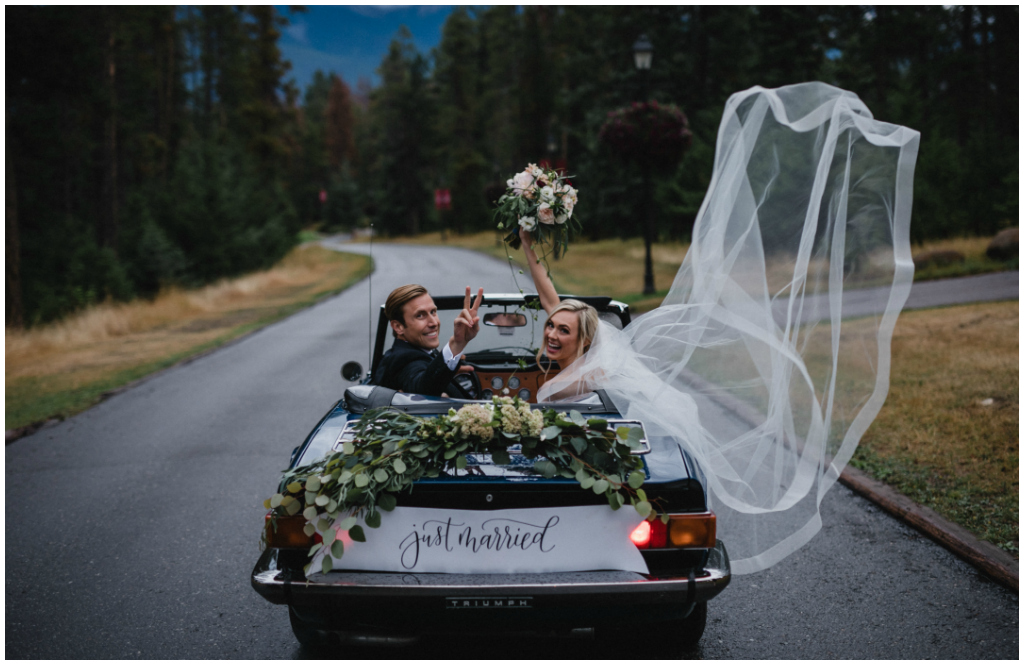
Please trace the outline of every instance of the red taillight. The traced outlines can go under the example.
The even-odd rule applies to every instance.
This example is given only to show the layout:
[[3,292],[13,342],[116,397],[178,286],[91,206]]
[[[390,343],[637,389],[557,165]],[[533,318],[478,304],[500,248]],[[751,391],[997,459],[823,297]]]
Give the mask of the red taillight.
[[650,546],[651,530],[651,522],[644,520],[636,528],[631,534],[630,537],[631,541],[640,549],[645,549]]
[[302,515],[286,516],[280,516],[276,518],[276,529],[272,519],[272,514],[268,513],[266,517],[266,541],[268,546],[272,548],[310,548],[314,541],[312,537],[306,535],[304,531],[306,520]]
[[659,519],[653,522],[643,521],[630,535],[631,541],[640,549],[677,548],[710,548],[716,545],[716,516],[712,512],[696,514],[680,514],[670,515],[668,526]]

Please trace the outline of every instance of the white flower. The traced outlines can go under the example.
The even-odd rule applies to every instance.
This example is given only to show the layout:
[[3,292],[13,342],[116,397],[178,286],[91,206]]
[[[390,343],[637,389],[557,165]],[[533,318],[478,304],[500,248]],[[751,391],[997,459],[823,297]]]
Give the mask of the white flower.
[[536,165],[531,163],[526,167],[526,172],[537,178],[544,176],[544,172],[541,168]]
[[540,193],[541,200],[546,203],[555,203],[554,192],[553,188],[549,186],[544,186],[546,187],[541,188]]
[[562,214],[556,216],[555,220],[557,224],[564,224],[570,216],[567,214]]
[[514,189],[514,193],[517,195],[522,195],[533,188],[533,176],[529,173],[524,171],[524,172],[516,174],[509,182],[509,186]]
[[520,226],[527,231],[532,231],[536,228],[537,222],[534,217],[520,217],[518,221]]

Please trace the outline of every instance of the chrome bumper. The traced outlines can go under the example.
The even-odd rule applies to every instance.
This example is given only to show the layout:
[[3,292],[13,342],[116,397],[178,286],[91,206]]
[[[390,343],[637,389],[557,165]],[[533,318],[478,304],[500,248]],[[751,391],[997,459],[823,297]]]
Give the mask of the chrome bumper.
[[362,617],[373,616],[379,621],[401,623],[401,615],[414,614],[419,622],[433,616],[439,623],[465,617],[464,612],[447,610],[479,610],[475,615],[487,614],[494,619],[496,610],[502,614],[502,620],[524,608],[535,618],[556,616],[567,611],[573,615],[573,623],[588,619],[618,621],[629,611],[658,611],[665,615],[688,615],[695,603],[708,601],[722,591],[731,579],[729,559],[724,545],[720,542],[709,553],[708,562],[703,568],[682,576],[659,576],[620,571],[484,575],[381,573],[337,571],[311,575],[309,579],[288,579],[295,572],[279,569],[274,549],[264,552],[252,574],[252,587],[271,603],[291,605],[300,611],[345,620],[350,610],[357,610]]

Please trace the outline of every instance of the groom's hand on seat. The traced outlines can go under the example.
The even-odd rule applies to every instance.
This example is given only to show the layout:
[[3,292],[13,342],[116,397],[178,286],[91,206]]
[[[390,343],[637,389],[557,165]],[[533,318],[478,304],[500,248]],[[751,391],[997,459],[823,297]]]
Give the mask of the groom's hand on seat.
[[460,354],[465,347],[479,332],[479,320],[478,311],[483,299],[483,288],[479,289],[477,296],[471,300],[471,288],[467,286],[465,295],[464,308],[455,319],[453,334],[449,342],[449,346],[454,356]]

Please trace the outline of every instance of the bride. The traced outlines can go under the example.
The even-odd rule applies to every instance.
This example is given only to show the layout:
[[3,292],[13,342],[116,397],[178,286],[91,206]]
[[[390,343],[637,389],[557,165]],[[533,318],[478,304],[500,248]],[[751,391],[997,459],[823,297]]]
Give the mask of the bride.
[[[598,329],[599,317],[595,308],[575,299],[561,300],[545,268],[540,262],[533,248],[533,238],[527,230],[521,229],[519,233],[523,249],[541,305],[548,316],[543,328],[542,347],[538,350],[536,358],[539,365],[545,366],[545,380],[551,367],[541,363],[542,356],[553,362],[560,368],[566,367],[583,356],[589,349]],[[550,388],[546,390],[542,387],[537,401],[551,401],[558,398]],[[576,394],[577,390],[573,387],[572,394]]]
[[[539,402],[602,387],[624,418],[643,421],[654,456],[668,460],[678,441],[695,458],[704,474],[722,538],[729,545],[734,573],[763,570],[804,545],[821,527],[819,507],[886,398],[890,365],[890,342],[896,319],[909,293],[913,275],[909,238],[913,174],[919,140],[917,131],[875,120],[857,95],[819,82],[768,89],[757,87],[733,95],[726,104],[718,134],[712,179],[694,225],[690,247],[664,303],[621,330],[597,320],[596,312],[576,301],[560,301],[525,232],[523,246],[545,312],[544,352],[562,368],[539,390]],[[845,302],[871,303],[874,314],[843,319]]]

